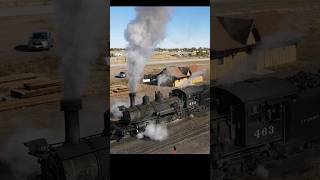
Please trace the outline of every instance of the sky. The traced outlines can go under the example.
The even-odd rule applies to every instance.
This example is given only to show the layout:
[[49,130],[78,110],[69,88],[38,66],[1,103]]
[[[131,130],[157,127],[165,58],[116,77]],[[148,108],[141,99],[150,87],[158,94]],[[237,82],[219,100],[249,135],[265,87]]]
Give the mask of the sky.
[[[210,48],[210,7],[174,7],[174,10],[171,15],[171,19],[167,26],[166,38],[157,47],[164,48],[178,48],[205,47]],[[135,12],[134,7],[110,7],[110,48],[126,48],[127,44],[128,44],[124,37],[124,33],[128,23],[135,18]]]

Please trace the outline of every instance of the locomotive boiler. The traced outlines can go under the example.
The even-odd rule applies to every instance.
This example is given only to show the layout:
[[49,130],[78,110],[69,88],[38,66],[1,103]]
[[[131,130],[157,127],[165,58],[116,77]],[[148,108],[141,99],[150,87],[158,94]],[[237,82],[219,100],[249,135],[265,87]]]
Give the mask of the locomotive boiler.
[[212,99],[211,103],[212,107],[211,142],[213,179],[233,179],[243,174],[243,173],[254,169],[258,163],[263,163],[266,159],[283,158],[296,147],[304,148],[320,139],[320,134],[318,133],[320,126],[320,74],[301,72],[283,79],[272,77],[248,80],[227,85],[220,85],[212,87]]
[[[65,100],[61,101],[61,110],[64,111],[65,123],[65,142],[53,144],[48,144],[44,138],[38,139],[24,143],[29,149],[29,154],[37,157],[41,167],[41,174],[37,176],[37,179],[42,180],[105,180],[109,175],[108,144],[107,135],[106,133],[107,129],[105,126],[105,132],[103,133],[86,137],[80,138],[79,120],[79,116],[78,112],[81,108],[81,99],[75,99],[71,100]],[[108,118],[107,113],[104,118]]]
[[128,137],[137,135],[139,132],[143,132],[147,126],[151,123],[157,124],[162,123],[167,123],[174,120],[187,118],[191,115],[197,115],[203,113],[208,109],[210,98],[209,90],[210,90],[208,85],[201,85],[197,86],[191,86],[181,89],[175,89],[170,92],[169,97],[165,98],[160,91],[156,91],[154,101],[150,101],[148,96],[144,96],[142,100],[142,104],[134,104],[135,93],[130,93],[130,107],[120,106],[119,109],[122,113],[122,116],[120,120],[115,122],[111,122],[111,139],[115,139],[119,140],[123,137]]

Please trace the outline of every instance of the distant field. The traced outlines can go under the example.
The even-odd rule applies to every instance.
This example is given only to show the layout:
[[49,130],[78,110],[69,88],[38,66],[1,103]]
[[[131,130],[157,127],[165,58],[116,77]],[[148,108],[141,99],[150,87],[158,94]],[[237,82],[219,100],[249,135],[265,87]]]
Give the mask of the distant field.
[[[186,59],[204,58],[209,58],[209,56],[178,56],[173,54],[175,53],[161,53],[155,52],[150,59],[150,61],[154,61],[169,60]],[[122,64],[126,63],[126,55],[121,55],[123,56],[115,57],[111,57],[111,64]],[[122,52],[123,54],[125,53],[123,52]]]
[[19,6],[36,5],[40,5],[47,4],[53,2],[53,0],[0,0],[0,7],[10,7]]

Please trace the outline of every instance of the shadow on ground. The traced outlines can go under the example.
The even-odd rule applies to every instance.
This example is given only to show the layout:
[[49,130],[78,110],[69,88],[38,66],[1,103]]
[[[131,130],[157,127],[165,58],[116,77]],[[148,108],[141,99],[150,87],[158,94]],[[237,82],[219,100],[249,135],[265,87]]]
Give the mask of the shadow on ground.
[[1,179],[6,180],[16,180],[16,179],[8,164],[4,162],[1,159],[0,162],[0,175]]
[[43,49],[35,50],[33,50],[27,47],[29,46],[26,45],[18,45],[13,48],[17,51],[24,52],[36,52],[45,51]]

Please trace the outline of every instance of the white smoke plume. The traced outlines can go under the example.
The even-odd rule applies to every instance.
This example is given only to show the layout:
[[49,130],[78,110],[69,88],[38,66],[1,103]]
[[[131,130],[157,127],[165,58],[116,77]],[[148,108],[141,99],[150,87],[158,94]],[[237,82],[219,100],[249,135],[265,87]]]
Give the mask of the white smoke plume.
[[57,13],[58,17],[57,22],[58,26],[60,53],[62,59],[61,64],[61,71],[63,79],[63,84],[64,98],[67,99],[79,98],[82,94],[85,87],[85,83],[87,78],[89,64],[98,59],[101,52],[105,51],[105,43],[106,41],[105,36],[107,31],[106,26],[107,21],[106,14],[107,6],[106,1],[100,0],[57,0]]
[[140,79],[144,69],[145,65],[150,58],[152,54],[154,48],[165,38],[166,26],[170,20],[171,8],[167,7],[135,7],[136,17],[127,25],[127,29],[125,31],[125,39],[129,42],[128,46],[126,50],[128,61],[128,66],[129,86],[130,92],[136,92],[137,83]]
[[129,105],[129,103],[127,102],[116,102],[112,104],[110,111],[113,117],[120,118],[122,117],[122,113],[119,109],[119,106],[123,106],[122,105],[126,107],[130,106]]
[[24,143],[41,137],[46,137],[48,143],[53,142],[62,141],[64,137],[60,137],[56,134],[64,134],[61,132],[54,132],[47,129],[25,128],[23,129],[18,129],[15,134],[15,135],[9,138],[6,145],[0,153],[0,159],[9,165],[12,171],[17,179],[23,179],[27,180],[27,177],[33,176],[39,173],[40,168],[40,164],[38,163],[36,158],[32,156],[27,153],[27,147],[24,146]]
[[188,79],[181,84],[180,88],[183,88],[188,86],[193,85],[192,81],[197,78],[201,76],[204,76],[205,73],[202,71],[198,71],[194,73],[189,77],[188,78]]
[[157,82],[158,90],[159,90],[161,85],[164,85],[171,81],[170,75],[169,77],[166,73],[163,73],[161,74],[157,77]]
[[167,128],[165,124],[157,124],[151,123],[149,124],[148,124],[144,132],[137,134],[137,137],[138,139],[142,139],[143,137],[147,137],[153,140],[158,141],[162,141],[168,138],[168,133]]

